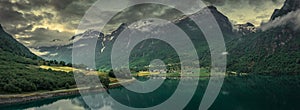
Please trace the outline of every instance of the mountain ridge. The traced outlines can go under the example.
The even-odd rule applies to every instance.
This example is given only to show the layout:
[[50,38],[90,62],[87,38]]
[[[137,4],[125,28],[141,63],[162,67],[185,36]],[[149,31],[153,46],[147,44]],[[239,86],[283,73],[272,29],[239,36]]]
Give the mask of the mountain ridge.
[[[198,47],[201,48],[200,44],[203,45],[207,45],[206,42],[205,37],[200,33],[198,32],[200,31],[196,24],[188,17],[195,16],[205,16],[203,12],[205,9],[209,9],[215,18],[216,18],[217,24],[218,22],[224,35],[226,40],[228,41],[235,38],[233,31],[231,22],[229,20],[225,15],[218,11],[216,7],[212,6],[208,6],[207,8],[191,15],[184,16],[178,19],[176,19],[172,22],[181,28],[185,29],[185,32],[191,36],[191,39],[196,40],[195,43],[198,41],[201,42]],[[96,49],[96,53],[99,57],[95,59],[100,60],[100,62],[105,62],[103,65],[110,65],[107,63],[105,63],[110,61],[109,58],[110,54],[109,54],[111,50],[110,49],[112,46],[114,41],[118,36],[124,29],[128,28],[128,24],[126,23],[122,23],[117,29],[110,34],[108,35],[103,36],[103,33],[100,32],[101,36],[98,36],[98,40]],[[55,56],[47,55],[43,57],[47,59],[63,60],[67,62],[71,62],[72,61],[71,57],[72,53],[72,49],[73,45],[71,44],[69,45],[55,47],[57,46],[49,47],[44,47],[38,48],[42,51],[49,51],[52,53],[57,53]],[[88,34],[84,35],[85,31],[84,33],[79,35],[84,36],[91,36]],[[134,56],[139,56],[137,52]],[[103,58],[108,58],[104,61]],[[194,30],[191,28],[194,28],[198,30]],[[203,37],[198,37],[198,36],[202,36]],[[83,45],[87,45],[89,44],[85,44]],[[72,39],[74,39],[73,36]],[[98,64],[101,65],[103,64]]]
[[275,9],[270,19],[270,20],[274,20],[279,17],[282,16],[283,16],[289,13],[290,12],[295,11],[299,9],[300,9],[300,1],[298,0],[286,0],[284,3],[283,7],[280,9]]
[[2,51],[7,51],[15,54],[21,56],[34,59],[41,59],[41,58],[34,54],[26,47],[22,44],[20,43],[10,35],[4,30],[1,24],[0,25],[0,49],[4,50]]
[[[290,74],[294,74],[300,71],[299,64],[300,60],[292,56],[300,56],[299,49],[300,49],[299,44],[299,33],[298,33],[290,27],[286,25],[273,28],[265,31],[257,30],[257,32],[238,36],[232,32],[232,26],[228,18],[217,10],[217,8],[210,6],[209,8],[212,12],[220,26],[222,31],[223,31],[224,37],[228,51],[228,71],[235,71],[239,73],[275,74],[281,74],[285,73]],[[145,66],[154,58],[161,59],[167,63],[178,63],[179,59],[175,51],[169,46],[159,41],[150,40],[139,43],[131,53],[132,58],[130,60],[131,68],[136,68],[141,66]],[[177,20],[173,21],[178,26],[186,32],[193,42],[197,51],[200,61],[201,59],[200,65],[204,67],[210,67],[210,50],[205,38],[200,31],[196,24],[191,21],[187,15]],[[112,46],[116,38],[123,30],[127,28],[128,24],[122,24],[122,25],[110,35],[98,39],[96,54],[97,67],[107,69],[110,67],[110,55]],[[67,54],[59,56],[61,58],[69,58],[69,62],[71,59],[72,49],[69,49]],[[67,52],[66,49],[60,49],[54,52]],[[85,56],[83,49],[82,56]],[[292,9],[284,9],[288,11]],[[136,71],[144,69],[140,68]],[[200,12],[195,14],[202,14]],[[42,49],[44,50],[50,50],[49,49]],[[289,3],[289,0],[285,3]],[[108,39],[110,40],[103,40]]]

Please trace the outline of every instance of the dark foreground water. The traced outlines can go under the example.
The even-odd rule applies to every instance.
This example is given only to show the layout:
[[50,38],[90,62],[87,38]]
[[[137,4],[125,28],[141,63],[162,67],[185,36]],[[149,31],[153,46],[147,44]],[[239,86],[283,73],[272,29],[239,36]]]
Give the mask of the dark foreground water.
[[[224,82],[223,86],[217,98],[214,103],[210,108],[212,110],[218,109],[225,110],[295,110],[300,110],[300,76],[242,76],[240,77],[227,77]],[[110,110],[124,110],[118,106],[115,102],[111,101],[110,97],[117,101],[121,104],[129,106],[136,108],[140,108],[151,107],[161,103],[169,99],[169,98],[174,92],[177,88],[178,83],[180,80],[169,79],[164,82],[158,89],[152,92],[148,93],[135,93],[128,90],[122,87],[110,90],[110,96],[103,93],[97,95],[101,95],[101,101],[97,105],[97,109]],[[0,110],[22,109],[35,110],[78,110],[91,109],[84,101],[80,95],[73,96],[60,97],[32,102],[24,104],[19,104],[8,106],[4,106],[0,107]],[[180,90],[183,94],[189,94],[194,96],[185,107],[186,110],[194,110],[198,109],[201,101],[202,97],[207,85],[208,79],[201,79],[199,82],[198,87],[194,95],[191,93],[193,93],[188,87],[196,86],[194,83],[186,84],[187,88]],[[173,106],[179,105],[174,102]]]

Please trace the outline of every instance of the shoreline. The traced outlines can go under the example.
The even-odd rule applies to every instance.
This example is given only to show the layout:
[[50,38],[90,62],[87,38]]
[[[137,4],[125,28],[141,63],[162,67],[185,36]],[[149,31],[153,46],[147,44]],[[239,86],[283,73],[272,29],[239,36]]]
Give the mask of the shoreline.
[[[0,106],[5,106],[9,105],[20,104],[34,101],[41,100],[45,99],[58,97],[72,95],[79,95],[81,91],[82,92],[102,92],[106,90],[101,87],[96,87],[98,88],[79,88],[67,89],[51,91],[41,92],[37,92],[21,94],[16,94],[0,95]],[[134,81],[135,81],[135,79],[131,79],[129,80],[125,80],[120,82],[112,83],[109,85],[109,89],[117,88],[122,86],[122,84],[129,84]]]

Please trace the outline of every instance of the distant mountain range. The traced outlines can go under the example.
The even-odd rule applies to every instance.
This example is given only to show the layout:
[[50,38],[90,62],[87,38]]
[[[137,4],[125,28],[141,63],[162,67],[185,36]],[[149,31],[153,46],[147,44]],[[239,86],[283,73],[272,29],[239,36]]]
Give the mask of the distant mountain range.
[[[90,37],[98,37],[98,40],[96,50],[97,55],[96,59],[99,60],[101,66],[105,65],[107,65],[103,67],[108,67],[110,62],[110,53],[113,42],[124,29],[129,28],[128,24],[124,23],[119,26],[119,28],[114,31],[109,35],[104,36],[104,34],[98,31],[94,30],[89,30],[81,34],[72,37],[70,40],[73,40],[77,38],[75,37],[80,37],[84,39],[88,39]],[[173,21],[173,24],[174,23],[186,31],[186,32],[193,40],[199,47],[205,45],[207,45],[206,41],[204,37],[200,32],[198,27],[194,24],[192,20],[190,20],[189,16],[198,16],[201,14],[206,14],[200,11],[192,15],[186,16],[185,16],[179,19]],[[63,60],[71,63],[71,59],[73,43],[68,45],[62,46],[43,47],[37,48],[41,51],[44,52],[48,51],[53,54],[51,54],[43,56],[44,58],[49,59]],[[215,17],[220,26],[221,29],[225,37],[225,41],[226,39],[228,41],[236,38],[235,33],[233,33],[233,29],[232,25],[227,17],[218,11],[216,7],[212,6],[208,6],[207,9],[209,9]],[[143,42],[145,43],[141,43],[145,49],[146,48],[149,47],[147,52],[156,51],[165,51],[162,45],[156,45],[151,47],[147,42]],[[142,49],[140,49],[135,52],[133,56],[139,57],[137,56],[146,52]],[[172,54],[168,53],[164,54],[162,55],[168,58],[171,59],[174,57],[168,57],[168,55],[175,56],[176,56],[176,53]],[[89,44],[82,44],[74,47],[79,48],[81,47],[79,46],[85,46]],[[199,52],[200,55],[203,50],[204,52],[204,49],[200,51]],[[161,42],[157,44],[161,44],[163,42]],[[145,58],[145,54],[144,54],[144,58]],[[149,55],[147,56],[150,56],[150,52]],[[83,41],[85,40],[80,40]]]
[[[266,30],[262,30],[258,29],[242,35],[233,31],[232,25],[226,16],[221,13],[213,6],[206,7],[210,10],[215,17],[224,35],[225,40],[228,53],[228,70],[243,73],[279,74],[281,73],[292,74],[300,73],[300,43],[299,30],[294,30],[293,23],[289,23]],[[143,66],[148,65],[151,60],[156,59],[162,59],[168,64],[175,64],[179,62],[178,56],[173,48],[161,41],[153,40],[147,40],[140,43],[131,53],[130,64],[132,68],[137,68]],[[87,39],[90,37],[97,37],[98,39],[96,50],[96,59],[97,67],[106,69],[110,69],[110,55],[112,46],[115,40],[124,29],[131,28],[124,22],[116,31],[109,35],[105,35],[102,33],[94,30],[90,30],[84,33],[75,36],[69,40],[73,40],[77,37],[81,37]],[[183,17],[172,22],[175,24],[187,33],[193,42],[197,50],[201,65],[207,67],[210,65],[210,52],[206,41],[200,30],[188,17],[197,16],[204,13],[200,11],[192,15]],[[63,46],[41,47],[38,49],[41,51],[48,51],[53,54],[43,56],[44,58],[49,59],[63,60],[68,62],[72,62],[72,48],[80,48],[90,44],[86,44],[82,44],[74,47],[72,44]],[[298,0],[287,0],[281,9],[276,9],[270,20],[270,22],[300,8]],[[86,55],[83,49],[82,56]]]

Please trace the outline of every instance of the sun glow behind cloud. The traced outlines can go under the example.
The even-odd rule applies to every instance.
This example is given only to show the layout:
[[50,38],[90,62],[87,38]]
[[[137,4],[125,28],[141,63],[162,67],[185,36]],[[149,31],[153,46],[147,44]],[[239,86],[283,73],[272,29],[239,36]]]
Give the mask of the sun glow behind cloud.
[[241,6],[236,6],[239,8],[234,8],[231,6],[233,5],[228,3],[223,6],[220,6],[219,9],[222,13],[226,15],[234,24],[243,24],[247,22],[250,22],[257,26],[260,26],[261,23],[269,21],[269,20],[275,9],[281,8],[283,5],[283,1],[277,1],[280,3],[275,3],[269,0],[265,0],[263,5],[254,6],[249,4],[248,2],[241,2],[239,5]]

